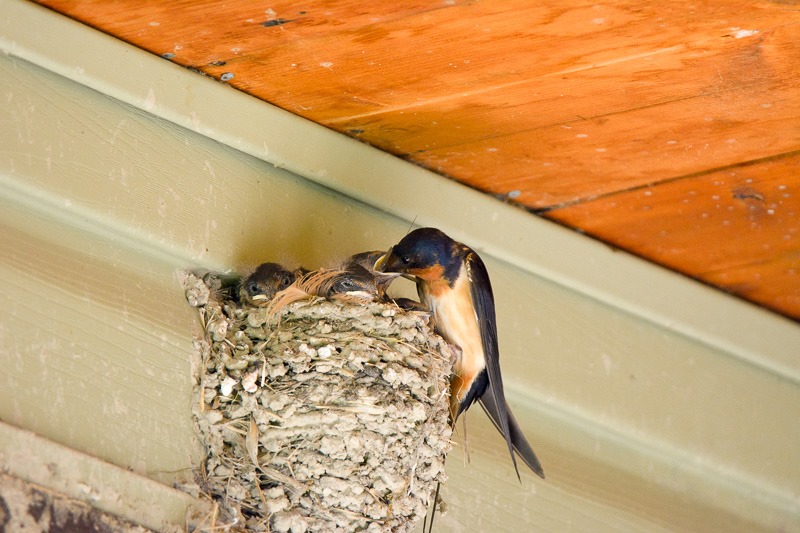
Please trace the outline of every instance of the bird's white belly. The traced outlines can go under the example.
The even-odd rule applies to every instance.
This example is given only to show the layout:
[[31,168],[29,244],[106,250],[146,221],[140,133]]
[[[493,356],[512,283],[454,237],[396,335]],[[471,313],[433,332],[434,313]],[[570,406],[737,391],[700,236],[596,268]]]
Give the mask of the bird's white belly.
[[460,276],[454,287],[450,290],[440,291],[436,296],[425,290],[422,296],[426,304],[433,313],[437,328],[442,336],[449,342],[458,346],[462,352],[460,360],[456,362],[454,369],[457,375],[470,381],[476,375],[485,368],[485,361],[480,329],[475,315],[468,283],[466,276]]

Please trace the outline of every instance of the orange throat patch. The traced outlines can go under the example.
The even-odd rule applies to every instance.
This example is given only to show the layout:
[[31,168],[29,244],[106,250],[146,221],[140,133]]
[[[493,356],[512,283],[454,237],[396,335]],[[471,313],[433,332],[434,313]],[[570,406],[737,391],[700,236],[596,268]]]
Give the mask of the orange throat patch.
[[432,285],[434,284],[443,283],[446,287],[447,283],[443,280],[444,268],[441,264],[436,264],[429,267],[417,269],[410,269],[408,273]]

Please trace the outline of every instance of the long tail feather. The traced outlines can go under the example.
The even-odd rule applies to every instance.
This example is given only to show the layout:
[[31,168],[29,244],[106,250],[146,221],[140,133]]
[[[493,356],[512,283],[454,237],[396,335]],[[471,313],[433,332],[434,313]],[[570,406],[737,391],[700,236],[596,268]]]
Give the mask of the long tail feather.
[[[509,437],[514,450],[532,471],[542,478],[545,478],[543,469],[536,455],[524,435],[519,425],[506,404],[507,422],[509,430]],[[502,426],[500,422],[500,412],[491,391],[488,391],[478,400],[482,407],[498,430],[502,433]],[[519,470],[515,467],[519,478]]]

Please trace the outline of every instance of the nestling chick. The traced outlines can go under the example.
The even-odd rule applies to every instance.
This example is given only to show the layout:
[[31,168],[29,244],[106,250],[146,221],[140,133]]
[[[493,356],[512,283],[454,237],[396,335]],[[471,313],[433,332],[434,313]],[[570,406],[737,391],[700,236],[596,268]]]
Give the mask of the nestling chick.
[[276,293],[289,287],[297,279],[298,271],[290,271],[278,263],[268,262],[258,266],[255,271],[248,276],[241,282],[238,293],[241,302],[247,304],[260,307],[267,306],[274,297]]

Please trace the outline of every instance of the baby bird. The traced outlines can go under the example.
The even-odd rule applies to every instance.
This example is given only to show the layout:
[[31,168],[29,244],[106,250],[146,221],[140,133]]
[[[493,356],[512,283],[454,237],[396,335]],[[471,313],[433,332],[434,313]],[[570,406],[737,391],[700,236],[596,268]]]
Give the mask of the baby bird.
[[374,276],[378,299],[381,301],[387,301],[386,291],[393,280],[397,278],[400,274],[392,273],[387,273],[374,270],[374,266],[378,259],[382,257],[386,252],[377,250],[378,251],[368,251],[355,254],[344,261],[341,268],[347,271],[365,271]]
[[307,285],[313,294],[327,298],[348,302],[358,302],[367,303],[379,299],[378,282],[371,272],[359,265],[354,264],[342,269],[320,270],[316,277],[311,278],[312,283]]
[[291,271],[277,263],[267,262],[258,266],[255,271],[245,278],[240,284],[238,293],[241,302],[250,305],[260,307],[267,306],[277,293],[289,287],[301,275],[302,269]]

